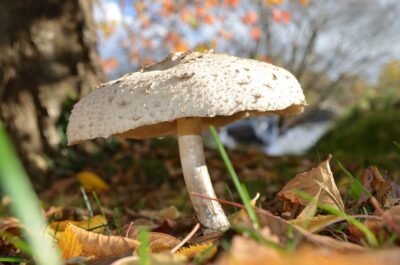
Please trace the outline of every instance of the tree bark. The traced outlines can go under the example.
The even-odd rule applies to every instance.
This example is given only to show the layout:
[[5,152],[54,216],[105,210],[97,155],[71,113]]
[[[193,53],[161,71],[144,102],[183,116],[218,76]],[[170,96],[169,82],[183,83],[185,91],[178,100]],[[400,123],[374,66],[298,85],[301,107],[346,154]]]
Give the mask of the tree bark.
[[88,92],[104,78],[100,65],[96,45],[96,34],[92,14],[92,2],[87,0],[2,0],[0,4],[0,117],[3,121],[31,178],[39,183],[45,180],[48,172],[48,157],[56,154],[60,141],[60,134],[57,129],[56,123],[60,116],[63,102],[70,97],[78,97]]

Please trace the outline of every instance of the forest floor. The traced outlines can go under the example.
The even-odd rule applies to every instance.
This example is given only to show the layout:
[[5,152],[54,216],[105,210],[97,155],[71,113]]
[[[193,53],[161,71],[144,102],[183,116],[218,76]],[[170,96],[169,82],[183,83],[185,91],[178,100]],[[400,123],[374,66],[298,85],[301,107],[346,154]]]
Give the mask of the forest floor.
[[[227,151],[242,185],[246,187],[251,201],[240,196],[223,160],[217,150],[206,149],[206,160],[216,193],[228,216],[232,227],[226,232],[204,234],[196,218],[183,179],[176,140],[167,138],[150,141],[111,141],[66,148],[60,152],[64,155],[54,161],[57,166],[54,180],[38,192],[45,215],[49,223],[46,233],[58,248],[66,264],[280,264],[353,264],[358,261],[364,264],[400,264],[400,147],[376,160],[347,159],[343,156],[338,158],[314,149],[306,156],[269,157],[253,146]],[[3,197],[0,207],[0,263],[29,263],[31,258],[11,237],[20,238],[23,225],[9,214],[10,198]],[[251,204],[251,211],[243,209],[247,203]]]

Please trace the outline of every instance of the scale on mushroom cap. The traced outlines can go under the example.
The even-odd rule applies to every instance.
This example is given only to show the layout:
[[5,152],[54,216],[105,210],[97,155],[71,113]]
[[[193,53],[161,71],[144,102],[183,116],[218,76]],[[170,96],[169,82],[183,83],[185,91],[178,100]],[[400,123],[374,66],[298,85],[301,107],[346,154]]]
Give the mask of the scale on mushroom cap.
[[[128,138],[141,139],[171,135],[177,135],[183,173],[188,191],[202,194],[215,199],[215,195],[205,162],[201,132],[211,125],[219,127],[250,115],[283,114],[294,114],[302,112],[305,104],[304,94],[296,78],[288,71],[270,64],[249,59],[244,59],[211,51],[201,53],[188,51],[184,53],[174,53],[162,61],[143,68],[138,72],[127,74],[116,80],[102,85],[75,104],[70,117],[67,130],[68,144],[74,144],[91,139],[115,135]],[[226,231],[229,227],[229,222],[220,204],[216,201],[190,196],[199,222],[208,230]]]

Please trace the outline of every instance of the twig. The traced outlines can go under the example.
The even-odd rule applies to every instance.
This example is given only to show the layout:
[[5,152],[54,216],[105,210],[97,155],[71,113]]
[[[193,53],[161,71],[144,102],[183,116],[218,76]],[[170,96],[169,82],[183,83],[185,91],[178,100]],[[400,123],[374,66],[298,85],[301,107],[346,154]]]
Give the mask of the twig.
[[125,237],[127,237],[128,239],[130,231],[133,225],[133,222],[130,222],[127,230],[126,233]]
[[398,224],[385,212],[383,210],[374,196],[370,197],[370,199],[371,205],[373,205],[375,209],[381,216],[384,222],[386,222],[388,226],[390,226],[395,232],[397,236],[397,238],[400,238],[400,228]]
[[[235,202],[229,201],[224,199],[216,198],[212,198],[205,195],[194,192],[191,192],[192,195],[200,198],[217,201],[223,204],[225,204],[237,207],[243,209],[246,207],[242,204]],[[254,207],[255,211],[256,211],[261,214],[268,215],[272,215],[272,214],[262,208]]]
[[200,225],[198,222],[193,228],[189,234],[177,245],[169,252],[172,254],[176,252],[193,237],[195,233],[199,230],[200,226]]
[[[190,193],[193,195],[193,196],[205,199],[217,201],[222,204],[225,204],[237,207],[242,209],[246,207],[245,206],[239,203],[230,201],[224,199],[216,198],[212,198],[205,195],[193,192]],[[378,216],[362,215],[351,215],[351,217],[356,218],[372,219],[376,219],[380,220],[384,218]],[[254,208],[258,213],[270,216],[272,214],[266,210],[258,207],[254,207]]]

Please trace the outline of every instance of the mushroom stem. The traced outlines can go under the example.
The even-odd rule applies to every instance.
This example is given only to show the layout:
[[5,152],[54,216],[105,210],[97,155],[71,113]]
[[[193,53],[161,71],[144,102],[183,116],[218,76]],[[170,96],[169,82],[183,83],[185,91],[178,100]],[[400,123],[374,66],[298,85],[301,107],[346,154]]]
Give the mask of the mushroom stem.
[[202,137],[201,135],[202,127],[201,118],[182,118],[177,120],[177,126],[179,147],[181,163],[186,186],[188,191],[199,222],[207,229],[215,231],[226,231],[229,227],[229,222],[220,204],[216,201],[208,200],[193,196],[190,194],[193,192],[199,193],[212,198],[216,198],[205,161],[204,154]]

